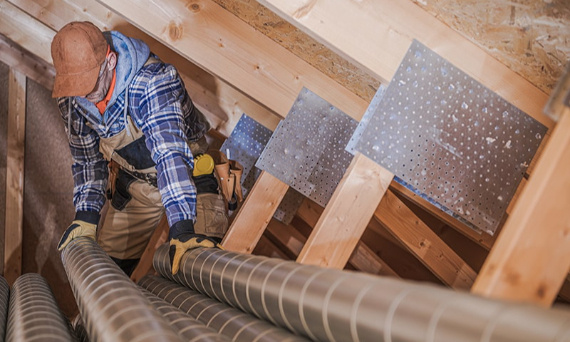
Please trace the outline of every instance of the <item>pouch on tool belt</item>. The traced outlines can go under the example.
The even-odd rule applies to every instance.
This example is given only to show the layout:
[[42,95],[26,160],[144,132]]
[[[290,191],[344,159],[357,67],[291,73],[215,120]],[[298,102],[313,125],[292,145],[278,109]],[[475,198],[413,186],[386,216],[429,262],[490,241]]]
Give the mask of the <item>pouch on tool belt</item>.
[[241,179],[243,172],[243,168],[240,163],[234,160],[229,160],[223,152],[219,151],[209,151],[215,162],[215,173],[221,186],[222,193],[228,204],[228,210],[236,210],[238,206],[243,200],[243,196],[241,184]]
[[220,186],[217,178],[214,174],[214,166],[212,160],[210,167],[199,168],[199,162],[211,157],[207,155],[196,156],[195,168],[193,171],[193,179],[196,186],[197,195],[196,212],[196,221],[194,225],[195,233],[218,238],[223,238],[229,226],[229,221],[226,204],[223,196],[219,191]]
[[124,209],[127,204],[132,198],[128,190],[129,186],[137,179],[119,168],[116,179],[114,183],[114,190],[112,193],[111,204],[115,209],[120,211]]

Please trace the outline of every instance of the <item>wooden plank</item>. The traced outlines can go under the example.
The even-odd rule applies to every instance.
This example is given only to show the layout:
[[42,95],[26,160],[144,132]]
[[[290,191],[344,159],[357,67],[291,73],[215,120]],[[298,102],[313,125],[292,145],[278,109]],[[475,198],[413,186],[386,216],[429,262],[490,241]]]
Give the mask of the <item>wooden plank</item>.
[[439,219],[462,234],[483,247],[487,250],[490,250],[496,239],[496,236],[492,236],[488,233],[475,231],[474,229],[468,227],[463,223],[444,212],[428,201],[397,182],[393,181],[390,186],[390,190],[394,191],[415,203],[437,217]]
[[472,289],[473,293],[494,298],[530,302],[547,307],[552,304],[564,281],[570,268],[570,210],[570,175],[568,171],[570,166],[570,109],[566,107],[550,138],[549,142],[537,163],[535,169],[489,255]]
[[137,265],[130,278],[133,282],[138,283],[139,280],[146,275],[154,271],[153,264],[153,258],[157,248],[167,242],[168,238],[169,228],[167,219],[165,214],[163,215],[151,237],[146,246],[145,250],[142,255],[138,265]]
[[[160,56],[163,60],[176,66],[184,81],[187,89],[192,99],[200,110],[205,114],[213,127],[224,135],[228,136],[243,113],[247,113],[251,117],[270,129],[274,130],[279,120],[276,114],[225,82],[201,69],[134,26],[130,24],[123,18],[96,2],[89,0],[58,0],[54,1],[48,0],[31,1],[25,0],[9,0],[10,4],[15,5],[13,12],[23,16],[22,11],[30,14],[53,30],[53,34],[67,23],[76,20],[91,21],[103,30],[116,29],[128,35],[145,41],[150,47],[153,52]],[[49,49],[46,49],[46,57],[49,56]]]
[[30,79],[48,89],[52,89],[55,75],[55,70],[53,66],[36,56],[23,49],[21,46],[13,42],[5,36],[0,34],[0,60],[11,68],[23,74]]
[[255,249],[253,254],[286,260],[290,260],[287,255],[280,250],[272,241],[265,236],[262,236],[259,241]]
[[287,191],[289,186],[265,171],[262,171],[232,223],[222,242],[223,248],[233,251],[243,253],[251,253],[258,242],[284,196]]
[[273,218],[267,226],[266,234],[276,245],[282,247],[281,249],[285,251],[285,253],[291,255],[291,259],[295,259],[299,254],[303,247],[306,241],[306,237],[293,227],[291,225],[287,225]]
[[262,4],[312,37],[348,60],[368,70],[386,82],[391,80],[413,39],[418,40],[484,85],[550,128],[554,122],[542,112],[548,96],[525,79],[489,55],[482,49],[410,1],[377,0],[373,1],[346,1],[324,0],[318,1],[296,0],[257,0]]
[[353,159],[346,172],[314,228],[297,261],[304,264],[343,269],[352,253],[393,177],[393,174],[389,172],[368,158],[358,153]]
[[22,274],[22,247],[23,225],[23,202],[24,170],[26,91],[26,76],[14,70],[10,70],[8,83],[8,95],[7,150],[6,197],[5,237],[4,256],[4,276],[10,285]]
[[476,274],[473,270],[426,225],[414,215],[415,214],[390,191],[387,191],[384,197],[377,208],[374,214],[376,219],[380,222],[414,255],[443,282],[449,286],[459,289],[469,289],[475,280]]
[[367,273],[394,277],[399,278],[399,275],[385,262],[367,246],[364,242],[360,241],[354,251],[349,260],[349,264],[350,264],[358,270]]
[[241,90],[268,108],[282,116],[287,114],[302,87],[307,87],[327,101],[355,119],[360,119],[367,106],[366,102],[272,40],[210,0],[198,0],[190,2],[179,0],[173,0],[166,2],[143,2],[132,0],[98,0],[103,4],[122,15],[135,25],[163,42],[171,48],[207,71]]
[[10,3],[4,0],[0,0],[0,33],[7,37],[11,40],[45,61],[52,64],[51,51],[51,42],[55,34],[53,30],[37,21],[31,16],[25,13]]

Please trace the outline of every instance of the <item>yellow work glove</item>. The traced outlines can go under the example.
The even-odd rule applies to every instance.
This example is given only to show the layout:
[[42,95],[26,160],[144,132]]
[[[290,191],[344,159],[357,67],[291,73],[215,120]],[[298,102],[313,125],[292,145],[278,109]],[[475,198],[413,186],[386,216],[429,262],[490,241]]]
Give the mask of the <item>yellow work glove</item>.
[[170,239],[170,247],[169,252],[172,275],[178,274],[181,259],[185,252],[192,249],[200,247],[223,249],[219,243],[212,238],[204,235],[192,233],[183,233]]
[[95,240],[96,232],[97,225],[80,220],[74,220],[64,233],[61,238],[58,245],[58,251],[62,250],[74,239],[80,237],[88,237]]

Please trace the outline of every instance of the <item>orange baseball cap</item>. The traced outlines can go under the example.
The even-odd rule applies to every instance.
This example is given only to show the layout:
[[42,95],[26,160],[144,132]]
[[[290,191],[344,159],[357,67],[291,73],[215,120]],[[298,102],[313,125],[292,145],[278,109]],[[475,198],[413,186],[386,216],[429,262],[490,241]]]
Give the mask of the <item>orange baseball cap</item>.
[[96,84],[100,69],[107,54],[108,44],[99,28],[90,22],[72,22],[65,25],[54,37],[51,46],[51,51],[53,62],[56,72],[54,85],[52,93],[52,97],[74,96],[85,96],[92,91]]

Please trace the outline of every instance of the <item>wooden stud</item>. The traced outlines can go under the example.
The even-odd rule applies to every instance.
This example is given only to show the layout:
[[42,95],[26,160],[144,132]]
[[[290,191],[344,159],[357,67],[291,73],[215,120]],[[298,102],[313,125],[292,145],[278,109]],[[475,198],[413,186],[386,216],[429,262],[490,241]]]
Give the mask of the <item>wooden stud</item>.
[[158,247],[166,243],[168,239],[169,227],[166,215],[163,215],[151,237],[147,244],[147,246],[141,257],[139,262],[135,269],[131,275],[131,280],[136,283],[143,277],[148,274],[154,271],[153,265],[153,261],[154,255]]
[[342,269],[351,255],[383,195],[393,178],[392,174],[368,158],[358,153],[352,161],[321,216],[297,260],[302,263]]
[[6,206],[4,252],[4,276],[10,285],[22,274],[22,247],[23,225],[24,157],[25,147],[26,91],[26,77],[21,73],[11,69],[9,75],[8,94],[9,92],[8,107],[7,140]]
[[0,60],[11,68],[25,75],[25,76],[46,88],[52,90],[55,76],[55,70],[53,66],[36,56],[31,54],[25,50],[19,45],[13,42],[3,35],[0,35]]
[[463,289],[469,289],[475,280],[476,274],[469,265],[468,265],[452,250],[400,200],[391,191],[387,191],[384,197],[377,208],[374,214],[376,219],[380,222],[413,254],[444,283],[454,288]]
[[223,248],[236,252],[247,253],[252,252],[267,226],[288,189],[289,186],[263,170],[244,202],[232,223],[222,242]]
[[489,55],[474,43],[410,1],[377,0],[373,1],[347,1],[325,0],[316,1],[296,0],[257,0],[262,4],[307,34],[348,60],[368,70],[386,82],[390,81],[398,68],[413,39],[416,39],[508,101],[549,127],[553,127],[553,121],[542,112],[548,96],[522,77]]
[[468,227],[464,224],[450,215],[444,212],[428,201],[404,186],[396,182],[392,182],[389,189],[403,196],[435,216],[444,223],[453,228],[462,234],[483,247],[487,250],[490,250],[495,241],[496,236],[492,236],[484,232],[478,232]]
[[190,3],[182,0],[174,0],[159,3],[130,0],[99,0],[105,5],[156,38],[160,39],[168,46],[212,74],[226,81],[276,113],[284,117],[288,113],[303,85],[348,115],[359,120],[365,112],[368,103],[319,71],[237,17],[210,0],[197,0]]
[[[60,0],[56,2],[43,2],[23,0],[11,0],[4,5],[8,11],[0,13],[0,33],[4,33],[4,27],[9,26],[5,23],[13,23],[7,32],[12,34],[18,44],[34,53],[47,62],[51,64],[50,46],[54,33],[69,22],[76,20],[92,22],[103,30],[116,29],[128,35],[142,40],[149,45],[152,51],[165,61],[176,66],[194,103],[205,114],[213,127],[224,135],[229,135],[243,113],[247,113],[251,117],[270,129],[275,128],[280,118],[274,113],[218,78],[209,74],[126,21],[124,18],[114,13],[96,1],[84,0]],[[33,31],[42,31],[45,42],[41,42],[22,37],[10,28],[19,25],[18,18],[25,19],[27,27],[33,27]],[[44,50],[37,47],[48,46]],[[36,18],[29,17],[28,13]]]
[[547,307],[552,304],[564,281],[570,268],[570,190],[570,148],[570,108],[566,107],[557,124],[543,153],[538,161],[534,171],[501,232],[472,288],[472,292],[484,296],[509,300],[530,302]]

